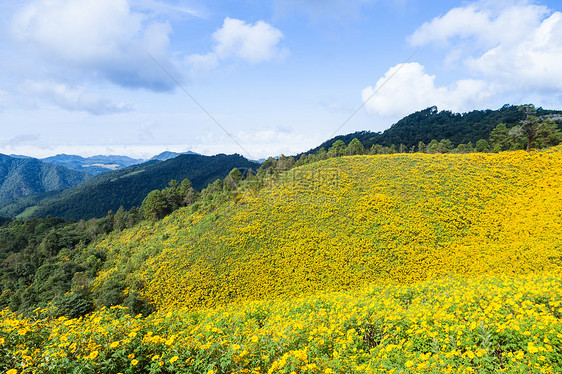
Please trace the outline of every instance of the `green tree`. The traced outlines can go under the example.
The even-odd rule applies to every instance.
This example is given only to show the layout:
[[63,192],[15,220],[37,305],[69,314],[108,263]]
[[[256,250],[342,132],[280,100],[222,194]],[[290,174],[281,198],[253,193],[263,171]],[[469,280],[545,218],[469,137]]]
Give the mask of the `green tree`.
[[521,136],[525,141],[525,148],[528,153],[533,142],[538,148],[559,144],[561,139],[560,131],[557,127],[556,124],[549,120],[542,120],[538,117],[533,115],[528,115],[526,119],[522,123],[522,124],[514,129],[515,134]]
[[152,190],[143,201],[141,207],[144,213],[144,218],[155,221],[161,219],[167,214],[168,210],[168,206],[165,198],[160,190]]
[[342,156],[344,155],[346,150],[346,146],[344,142],[342,140],[338,140],[333,143],[333,144],[328,151],[328,157],[337,157]]
[[442,139],[439,143],[437,148],[439,153],[449,153],[453,148],[453,143],[448,139]]
[[242,173],[236,168],[234,168],[224,180],[224,188],[227,190],[232,190],[236,188],[240,183],[242,179]]
[[382,148],[384,148],[379,144],[373,144],[370,150],[370,154],[372,155],[376,155],[384,153],[382,152]]
[[491,147],[492,151],[498,153],[496,152],[504,151],[510,149],[513,142],[505,123],[500,123],[494,128],[490,134],[489,142]]
[[438,152],[439,144],[437,140],[435,139],[434,139],[427,145],[426,150],[427,153],[431,153],[433,154]]
[[489,152],[489,145],[488,141],[484,139],[481,139],[477,141],[476,146],[476,152]]
[[347,148],[345,153],[349,155],[361,155],[365,153],[365,151],[364,147],[361,143],[357,138],[353,138],[347,147]]
[[168,212],[166,214],[177,209],[182,205],[182,201],[181,190],[176,180],[171,180],[166,188],[161,191],[163,197],[166,203]]

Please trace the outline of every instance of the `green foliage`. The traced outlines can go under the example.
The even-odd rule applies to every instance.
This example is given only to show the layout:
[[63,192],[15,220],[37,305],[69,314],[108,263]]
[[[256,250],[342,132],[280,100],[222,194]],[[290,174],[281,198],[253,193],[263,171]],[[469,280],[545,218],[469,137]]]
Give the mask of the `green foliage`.
[[344,155],[346,151],[346,147],[345,143],[341,140],[336,140],[329,149],[328,152],[328,157],[335,157],[342,156]]
[[143,201],[141,207],[144,213],[144,217],[148,219],[156,221],[162,218],[172,210],[168,206],[167,202],[164,196],[160,190],[151,191]]
[[90,283],[94,278],[106,259],[106,254],[95,249],[83,249],[87,244],[103,237],[109,232],[133,226],[140,219],[137,210],[127,212],[121,209],[115,214],[109,212],[107,216],[101,219],[92,219],[88,221],[66,221],[62,219],[50,217],[43,219],[34,218],[26,221],[16,220],[5,223],[0,229],[0,303],[0,309],[7,307],[15,311],[28,313],[37,307],[47,307],[51,302],[55,309],[55,314],[76,315],[91,311],[93,305],[90,295]]
[[85,295],[74,293],[68,293],[61,296],[56,296],[53,303],[55,307],[54,314],[58,317],[63,316],[67,316],[71,318],[78,318],[87,314],[93,311],[94,307],[93,302],[84,296]]
[[351,140],[351,141],[348,145],[346,150],[346,154],[349,155],[361,155],[365,153],[365,150],[363,146],[360,141],[356,138],[355,138]]
[[484,139],[481,139],[476,142],[476,148],[475,148],[477,152],[489,152],[489,145],[488,141]]

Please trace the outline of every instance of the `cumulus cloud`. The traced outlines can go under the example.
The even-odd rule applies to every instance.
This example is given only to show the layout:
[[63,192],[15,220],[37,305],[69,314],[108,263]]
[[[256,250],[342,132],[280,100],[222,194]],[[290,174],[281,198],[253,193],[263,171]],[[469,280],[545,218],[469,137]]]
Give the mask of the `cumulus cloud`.
[[187,62],[191,66],[192,72],[200,72],[213,69],[217,67],[220,61],[231,59],[237,59],[246,61],[252,64],[268,61],[277,58],[283,58],[288,51],[278,45],[283,37],[283,33],[271,25],[263,21],[259,21],[253,24],[249,24],[242,20],[226,17],[222,27],[213,33],[214,44],[212,51],[206,54],[195,54],[188,57]]
[[126,0],[34,0],[15,14],[11,29],[14,40],[38,58],[43,58],[46,63],[50,62],[54,65],[63,65],[65,71],[59,72],[60,76],[78,71],[84,75],[105,79],[117,85],[128,87],[140,87],[156,90],[171,90],[174,84],[159,69],[155,69],[154,64],[143,51],[148,51],[164,63],[167,68],[179,76],[179,70],[175,68],[167,52],[169,44],[170,25],[150,18],[144,13],[133,11]]
[[24,83],[21,89],[23,93],[39,97],[60,107],[72,111],[83,111],[98,115],[125,112],[131,110],[132,106],[128,104],[116,104],[108,100],[103,98],[97,94],[90,92],[83,87],[69,87],[61,83],[38,81],[29,81]]
[[[550,10],[546,7],[525,2],[481,1],[452,9],[445,14],[421,25],[409,38],[410,43],[415,47],[433,46],[444,51],[443,64],[467,77],[444,86],[436,86],[435,76],[425,73],[423,66],[415,63],[407,64],[365,105],[370,112],[386,116],[402,115],[436,104],[440,109],[469,110],[488,106],[490,102],[508,103],[509,98],[517,98],[526,101],[532,99],[551,103],[548,98],[562,89],[562,13]],[[398,65],[387,71],[374,87],[366,87],[362,93],[364,101],[397,69]],[[400,112],[398,102],[408,109]]]
[[449,86],[436,86],[435,81],[436,77],[426,73],[423,66],[414,62],[394,66],[389,69],[383,77],[378,80],[375,86],[369,86],[362,90],[362,97],[368,112],[388,117],[396,117],[435,105],[440,108],[462,111],[473,106],[489,97],[491,88],[484,81],[467,79],[458,81]]

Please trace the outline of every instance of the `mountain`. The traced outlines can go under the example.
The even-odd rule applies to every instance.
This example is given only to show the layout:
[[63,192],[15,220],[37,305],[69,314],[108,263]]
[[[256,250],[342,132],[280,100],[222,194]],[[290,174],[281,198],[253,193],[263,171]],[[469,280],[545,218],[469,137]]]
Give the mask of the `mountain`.
[[190,155],[190,154],[194,155],[198,155],[197,153],[190,151],[179,153],[168,151],[166,151],[152,157],[151,160],[156,160],[165,161],[176,157],[180,155]]
[[126,209],[140,205],[149,192],[156,189],[163,189],[170,181],[175,179],[178,183],[187,178],[191,181],[193,187],[200,190],[218,178],[224,178],[234,167],[242,170],[259,168],[259,164],[250,161],[239,155],[225,155],[205,156],[193,154],[176,156],[166,161],[151,161],[95,176],[82,185],[61,192],[55,195],[30,197],[6,204],[0,206],[0,216],[18,216],[23,218],[52,216],[70,219],[84,219],[104,217],[110,209],[114,212],[122,206]]
[[44,162],[62,166],[75,170],[83,171],[89,174],[95,175],[111,171],[142,163],[144,160],[131,158],[126,156],[112,155],[107,156],[103,155],[92,156],[86,158],[76,155],[58,154],[58,155],[40,159]]
[[15,198],[44,192],[61,190],[78,185],[88,179],[88,174],[73,170],[60,166],[48,164],[33,158],[16,158],[0,154],[0,201],[3,201]]
[[[497,110],[476,110],[461,114],[448,111],[438,111],[436,107],[432,107],[416,112],[405,117],[383,132],[362,131],[344,135],[340,135],[328,140],[306,153],[315,153],[321,148],[328,150],[336,140],[342,140],[346,145],[354,138],[358,139],[367,150],[375,144],[389,147],[393,145],[397,147],[403,143],[407,150],[421,141],[427,144],[434,140],[450,139],[454,146],[470,142],[474,145],[479,139],[488,139],[492,130],[500,123],[505,123],[508,128],[518,124],[527,116],[518,106],[505,105]],[[550,118],[560,125],[562,124],[562,111],[537,108],[537,116]]]

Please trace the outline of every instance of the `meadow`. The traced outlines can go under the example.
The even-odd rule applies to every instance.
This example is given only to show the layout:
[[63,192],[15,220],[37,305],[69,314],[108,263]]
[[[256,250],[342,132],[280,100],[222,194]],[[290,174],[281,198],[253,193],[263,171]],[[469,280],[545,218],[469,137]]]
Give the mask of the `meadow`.
[[158,310],[149,316],[133,316],[123,307],[102,308],[80,319],[54,318],[48,309],[39,310],[30,318],[4,310],[0,318],[0,369],[10,373],[99,373],[307,373],[562,373],[562,240],[559,234],[562,230],[562,146],[539,152],[514,151],[495,154],[408,154],[342,157],[302,166],[268,179],[260,189],[249,183],[211,210],[184,208],[157,222],[146,222],[92,244],[109,256],[94,285],[97,290],[108,290],[115,279],[126,279],[125,294],[138,293]]

